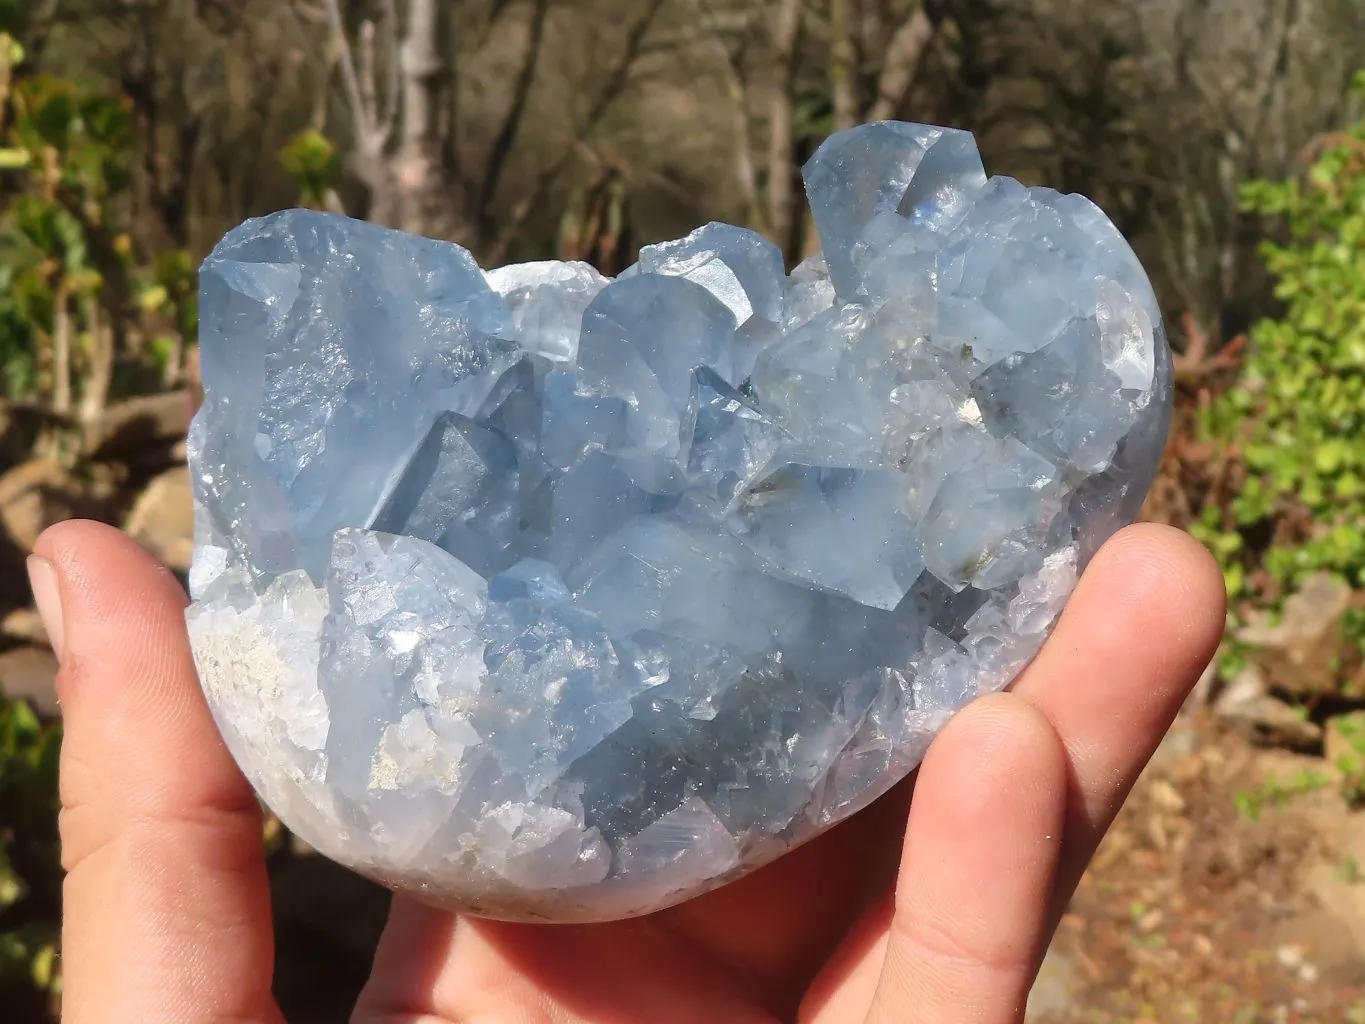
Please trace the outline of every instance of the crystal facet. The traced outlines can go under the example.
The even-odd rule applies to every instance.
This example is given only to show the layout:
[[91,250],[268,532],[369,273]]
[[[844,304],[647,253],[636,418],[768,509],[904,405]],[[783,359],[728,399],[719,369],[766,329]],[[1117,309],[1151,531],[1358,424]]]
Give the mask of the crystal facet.
[[213,251],[201,273],[204,403],[190,434],[198,533],[188,625],[203,684],[226,742],[261,795],[305,841],[369,876],[438,904],[522,920],[601,920],[651,912],[740,876],[853,813],[905,776],[952,713],[980,694],[1005,687],[1039,648],[1095,548],[1137,512],[1165,443],[1172,372],[1159,308],[1142,268],[1113,224],[1088,200],[986,176],[969,133],[883,122],[832,136],[804,172],[824,251],[786,275],[779,250],[755,233],[718,223],[642,251],[638,264],[612,282],[582,263],[531,263],[483,273],[464,249],[329,215],[293,210],[240,225]]

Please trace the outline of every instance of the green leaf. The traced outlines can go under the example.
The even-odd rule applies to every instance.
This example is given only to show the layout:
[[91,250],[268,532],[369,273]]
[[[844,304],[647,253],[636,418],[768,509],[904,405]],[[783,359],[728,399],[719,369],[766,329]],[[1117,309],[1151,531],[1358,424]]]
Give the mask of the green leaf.
[[341,163],[339,154],[334,144],[321,131],[308,127],[294,136],[279,152],[280,165],[295,182],[305,203],[312,206],[323,206],[326,195],[340,177]]
[[[1333,438],[1323,442],[1318,448],[1314,458],[1314,464],[1318,474],[1329,475],[1336,473],[1348,460],[1351,454],[1351,447],[1350,442],[1343,438]],[[1331,401],[1325,396],[1323,401]]]
[[156,284],[141,291],[137,298],[138,305],[145,312],[153,312],[162,308],[169,301],[169,293],[164,285]]
[[1245,587],[1245,572],[1242,566],[1234,564],[1223,571],[1226,592],[1231,599],[1241,595]]
[[41,992],[53,989],[58,982],[58,948],[55,941],[49,941],[40,946],[32,956],[30,972],[33,983]]
[[0,846],[0,912],[17,903],[27,894],[27,887],[10,863],[4,847]]

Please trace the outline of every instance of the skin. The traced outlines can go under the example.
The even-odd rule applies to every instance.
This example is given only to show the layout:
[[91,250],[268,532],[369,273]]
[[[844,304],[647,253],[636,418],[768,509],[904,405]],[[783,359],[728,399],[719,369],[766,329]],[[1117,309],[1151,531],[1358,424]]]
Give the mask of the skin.
[[[943,731],[910,784],[803,848],[738,883],[671,910],[635,921],[583,926],[517,926],[452,915],[398,897],[354,1019],[359,1024],[632,1024],[800,1022],[804,1024],[1008,1024],[1019,1021],[1047,941],[1094,850],[1215,648],[1225,620],[1222,579],[1204,549],[1177,531],[1143,524],[1119,533],[1092,562],[1051,639],[1010,693],[977,700]],[[282,1021],[270,991],[274,952],[258,805],[215,730],[197,683],[182,620],[185,597],[173,577],[119,531],[89,522],[67,522],[42,536],[31,571],[62,664],[58,684],[66,730],[61,769],[61,836],[66,870],[63,951],[65,1024],[119,1021],[231,1024]]]

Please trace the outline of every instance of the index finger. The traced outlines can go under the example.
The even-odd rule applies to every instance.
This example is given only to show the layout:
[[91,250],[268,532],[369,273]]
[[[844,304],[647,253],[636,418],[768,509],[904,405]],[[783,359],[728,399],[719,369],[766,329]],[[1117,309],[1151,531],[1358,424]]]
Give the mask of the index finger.
[[1218,647],[1225,626],[1226,594],[1222,576],[1209,553],[1186,533],[1167,527],[1143,523],[1123,530],[1102,547],[1082,577],[1052,635],[1012,689],[1035,706],[1052,725],[1065,747],[1068,765],[1067,808],[1054,914],[1060,914],[1119,808]]

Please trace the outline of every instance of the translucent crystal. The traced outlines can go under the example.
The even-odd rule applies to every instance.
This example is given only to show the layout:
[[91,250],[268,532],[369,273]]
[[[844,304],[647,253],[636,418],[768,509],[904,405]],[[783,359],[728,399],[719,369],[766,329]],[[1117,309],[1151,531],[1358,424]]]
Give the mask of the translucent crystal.
[[986,176],[967,132],[885,122],[833,135],[806,167],[807,189],[825,248],[787,275],[778,250],[755,233],[719,223],[641,251],[639,263],[613,282],[581,263],[529,263],[483,273],[463,249],[316,212],[288,211],[235,228],[203,265],[201,310],[205,400],[189,438],[198,516],[188,627],[206,693],[227,743],[262,796],[310,844],[367,875],[441,905],[523,920],[599,920],[651,912],[744,874],[868,804],[913,768],[942,724],[974,697],[1006,686],[1039,649],[1093,551],[1137,512],[1165,443],[1172,374],[1159,308],[1142,268],[1113,224],[1088,200]]
[[840,298],[851,299],[863,291],[863,282],[854,262],[862,233],[885,223],[926,238],[923,244],[932,248],[932,239],[950,230],[971,207],[976,196],[986,184],[986,176],[972,135],[961,130],[884,121],[834,135],[821,146],[805,169],[807,189],[833,285]]
[[594,267],[580,262],[540,262],[506,266],[487,273],[488,283],[505,301],[524,349],[554,362],[573,363],[576,359],[582,316],[587,307],[608,282]]
[[637,266],[640,273],[683,277],[706,288],[729,309],[735,320],[739,340],[734,349],[735,378],[746,378],[759,349],[779,331],[784,314],[786,283],[782,255],[777,246],[756,232],[714,222],[699,229],[684,239],[643,247]]

